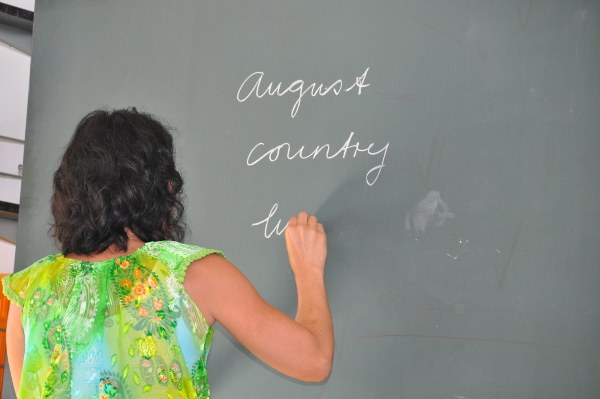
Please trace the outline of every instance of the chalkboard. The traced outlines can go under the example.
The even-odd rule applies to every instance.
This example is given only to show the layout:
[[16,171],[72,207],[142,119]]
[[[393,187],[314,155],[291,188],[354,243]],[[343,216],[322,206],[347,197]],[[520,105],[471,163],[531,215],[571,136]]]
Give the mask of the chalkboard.
[[299,384],[261,365],[219,328],[208,365],[214,398],[569,398],[600,398],[600,235],[598,229],[600,218],[600,4],[596,1],[470,0],[422,1],[229,1],[37,0],[23,187],[18,238],[17,269],[57,249],[47,234],[52,173],[77,121],[91,109],[133,106],[159,116],[176,128],[177,160],[186,181],[187,220],[191,230],[185,241],[221,249],[250,279],[266,299],[292,316],[295,308],[294,286],[280,233],[289,215],[304,209],[322,218],[329,240],[327,283],[336,330],[335,364],[327,384]]

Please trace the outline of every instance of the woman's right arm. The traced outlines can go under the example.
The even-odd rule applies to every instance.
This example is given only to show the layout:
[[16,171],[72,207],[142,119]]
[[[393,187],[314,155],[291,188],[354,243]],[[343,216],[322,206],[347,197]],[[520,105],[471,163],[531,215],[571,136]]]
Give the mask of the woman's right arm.
[[193,263],[188,269],[184,283],[185,288],[210,324],[217,320],[252,353],[270,366],[287,375],[305,381],[324,381],[328,376],[332,367],[334,343],[333,326],[325,289],[324,270],[327,250],[325,232],[314,216],[303,213],[291,218],[286,231],[286,245],[298,292],[298,306],[295,318],[291,318],[265,301],[242,273],[232,263],[217,255],[211,255]]
[[11,376],[14,388],[18,396],[24,357],[24,335],[21,320],[22,311],[20,307],[11,302],[8,315],[6,335],[7,353]]

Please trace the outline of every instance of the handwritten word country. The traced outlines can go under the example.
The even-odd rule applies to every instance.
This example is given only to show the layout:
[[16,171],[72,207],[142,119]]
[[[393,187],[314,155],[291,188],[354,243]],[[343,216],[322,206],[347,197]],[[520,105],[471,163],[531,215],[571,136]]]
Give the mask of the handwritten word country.
[[359,141],[353,142],[354,132],[351,131],[346,141],[334,152],[329,144],[318,145],[312,151],[307,149],[303,145],[293,151],[291,145],[288,141],[270,148],[265,148],[265,143],[261,142],[255,145],[248,154],[246,162],[248,166],[253,166],[264,160],[274,162],[280,159],[287,160],[292,160],[296,158],[304,160],[311,159],[315,159],[322,153],[325,159],[330,160],[339,157],[345,159],[347,155],[355,159],[361,153],[365,153],[370,157],[377,156],[381,157],[379,163],[368,171],[365,178],[368,185],[372,186],[378,179],[382,170],[385,165],[385,159],[389,145],[389,142],[378,149],[374,148],[375,144],[371,143],[367,146],[361,146]]

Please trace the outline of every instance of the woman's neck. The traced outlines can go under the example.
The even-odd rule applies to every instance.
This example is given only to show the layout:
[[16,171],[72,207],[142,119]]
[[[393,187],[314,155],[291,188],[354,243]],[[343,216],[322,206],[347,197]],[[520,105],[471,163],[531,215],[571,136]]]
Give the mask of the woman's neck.
[[144,245],[144,242],[140,240],[137,236],[127,229],[126,230],[128,238],[128,244],[126,249],[124,250],[119,249],[115,244],[113,244],[103,251],[98,253],[86,255],[71,253],[65,255],[67,258],[91,262],[97,262],[111,259],[122,256],[125,256],[135,252]]

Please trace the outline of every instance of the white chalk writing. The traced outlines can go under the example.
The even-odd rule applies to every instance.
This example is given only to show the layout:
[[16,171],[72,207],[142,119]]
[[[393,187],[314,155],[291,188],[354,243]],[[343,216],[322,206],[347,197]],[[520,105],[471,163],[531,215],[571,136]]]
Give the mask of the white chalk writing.
[[253,166],[264,160],[274,162],[280,159],[284,159],[291,160],[297,158],[304,160],[309,159],[316,159],[322,152],[325,159],[329,160],[338,157],[345,159],[347,155],[355,159],[359,153],[365,153],[369,156],[381,155],[380,162],[369,170],[366,175],[366,182],[371,187],[378,179],[382,170],[385,165],[385,159],[389,145],[389,142],[379,149],[374,149],[375,143],[371,143],[367,146],[361,147],[359,140],[353,143],[354,133],[351,131],[346,141],[334,153],[330,144],[317,145],[312,151],[306,149],[304,144],[297,149],[292,150],[292,146],[288,141],[270,148],[265,148],[265,143],[261,142],[255,145],[250,151],[247,158],[247,166]]
[[353,84],[345,88],[342,80],[338,79],[328,85],[321,83],[312,83],[307,86],[305,80],[296,80],[286,86],[283,82],[275,83],[270,81],[266,87],[262,87],[263,83],[264,72],[258,71],[252,73],[246,77],[240,86],[237,93],[237,101],[244,102],[253,96],[260,99],[266,96],[283,96],[289,93],[295,93],[297,98],[293,105],[291,112],[291,117],[294,118],[299,110],[303,97],[308,94],[313,97],[320,96],[324,96],[332,93],[336,96],[343,92],[348,93],[355,89],[358,95],[362,94],[362,89],[371,85],[365,82],[369,68],[367,67],[363,74],[356,77]]
[[280,235],[284,232],[287,227],[287,223],[282,227],[280,226],[282,222],[280,218],[270,232],[269,229],[269,223],[274,216],[277,211],[278,205],[276,202],[272,207],[270,211],[268,216],[264,219],[258,222],[252,224],[251,226],[256,227],[264,224],[264,238],[270,238],[273,234]]

